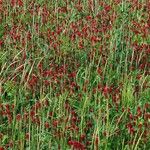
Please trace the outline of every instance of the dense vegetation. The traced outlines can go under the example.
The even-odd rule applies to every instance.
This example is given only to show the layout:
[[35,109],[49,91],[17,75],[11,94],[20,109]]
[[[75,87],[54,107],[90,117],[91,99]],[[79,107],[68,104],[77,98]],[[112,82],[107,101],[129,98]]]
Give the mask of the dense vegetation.
[[150,56],[150,1],[146,0],[43,0],[0,0],[0,150],[79,150],[150,150],[150,81]]

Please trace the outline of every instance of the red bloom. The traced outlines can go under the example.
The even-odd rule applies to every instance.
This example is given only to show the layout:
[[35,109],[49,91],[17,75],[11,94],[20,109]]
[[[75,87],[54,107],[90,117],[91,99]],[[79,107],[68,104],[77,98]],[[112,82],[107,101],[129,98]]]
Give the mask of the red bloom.
[[47,98],[45,101],[46,102],[44,102],[46,107],[50,106],[49,105],[49,102]]
[[38,78],[35,74],[33,74],[31,79],[28,81],[30,82],[28,82],[31,87],[35,86],[37,84]]
[[131,113],[129,116],[130,120],[133,120],[134,118],[134,117]]
[[85,133],[84,135],[83,133],[80,137],[80,141],[83,141],[86,137]]
[[0,48],[2,46],[3,42],[3,41],[0,40]]
[[27,140],[29,140],[30,136],[30,133],[26,133],[25,138]]
[[92,16],[86,16],[87,21],[88,20],[91,20],[92,18]]
[[50,126],[48,122],[45,123],[45,127],[46,129],[50,128]]
[[37,67],[40,73],[42,73],[43,69],[43,64],[40,62]]
[[6,150],[2,147],[0,147],[0,150]]
[[106,98],[108,98],[108,96],[110,88],[107,86],[106,85],[103,89],[103,93]]
[[80,142],[71,140],[71,141],[68,142],[69,145],[73,147],[73,149],[84,150],[85,148],[85,146],[81,143]]
[[140,106],[138,106],[137,110],[137,114],[139,118],[142,114],[142,112]]
[[23,1],[22,0],[18,0],[18,4],[20,7],[23,6]]
[[135,131],[134,128],[129,128],[129,132],[131,135],[134,134]]
[[16,119],[18,121],[22,120],[21,119],[21,114],[17,114]]
[[109,91],[109,89],[106,85],[103,90],[104,93],[108,93]]
[[58,123],[57,119],[56,121],[53,121],[53,126],[56,127],[57,127]]

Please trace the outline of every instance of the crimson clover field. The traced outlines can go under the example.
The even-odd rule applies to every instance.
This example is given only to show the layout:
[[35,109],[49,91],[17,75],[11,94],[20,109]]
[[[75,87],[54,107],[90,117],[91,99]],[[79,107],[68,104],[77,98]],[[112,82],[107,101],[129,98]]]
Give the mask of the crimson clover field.
[[0,0],[0,150],[150,150],[150,64],[150,0]]

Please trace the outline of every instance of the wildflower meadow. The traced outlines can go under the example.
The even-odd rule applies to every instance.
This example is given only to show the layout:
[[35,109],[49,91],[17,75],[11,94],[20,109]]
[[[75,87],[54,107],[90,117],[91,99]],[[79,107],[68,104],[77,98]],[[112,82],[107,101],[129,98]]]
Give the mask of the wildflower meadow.
[[150,150],[150,0],[0,0],[0,150]]

